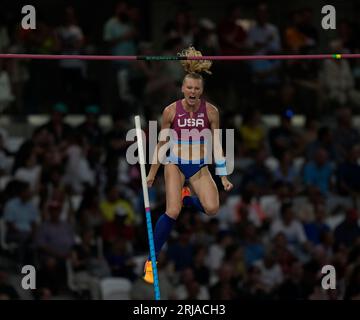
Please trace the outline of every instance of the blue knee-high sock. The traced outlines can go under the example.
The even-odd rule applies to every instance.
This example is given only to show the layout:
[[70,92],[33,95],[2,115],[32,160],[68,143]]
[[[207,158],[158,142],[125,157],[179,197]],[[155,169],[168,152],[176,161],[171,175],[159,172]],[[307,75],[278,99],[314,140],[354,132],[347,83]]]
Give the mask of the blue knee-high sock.
[[193,206],[200,211],[204,213],[205,213],[205,211],[198,197],[196,196],[185,196],[183,200],[183,204],[186,206]]
[[[154,244],[156,256],[157,257],[162,247],[166,241],[170,234],[173,226],[176,220],[170,217],[165,213],[165,214],[161,215],[156,224],[154,234]],[[150,254],[149,256],[148,260],[151,260]]]

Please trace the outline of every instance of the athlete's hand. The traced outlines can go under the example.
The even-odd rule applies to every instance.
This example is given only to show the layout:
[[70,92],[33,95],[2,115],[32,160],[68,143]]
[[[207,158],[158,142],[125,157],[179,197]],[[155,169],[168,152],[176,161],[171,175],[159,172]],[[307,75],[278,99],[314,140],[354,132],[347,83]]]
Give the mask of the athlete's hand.
[[233,184],[228,180],[226,176],[223,176],[221,179],[224,189],[224,190],[228,192],[229,191],[233,189]]
[[155,179],[155,176],[149,174],[147,177],[147,184],[148,188],[152,187],[153,183]]

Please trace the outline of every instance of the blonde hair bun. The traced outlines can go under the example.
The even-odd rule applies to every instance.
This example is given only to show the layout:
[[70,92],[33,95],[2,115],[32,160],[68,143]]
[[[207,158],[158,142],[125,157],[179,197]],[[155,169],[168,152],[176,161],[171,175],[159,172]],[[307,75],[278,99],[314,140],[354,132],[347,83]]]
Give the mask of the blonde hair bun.
[[[208,60],[181,60],[181,63],[187,73],[196,73],[201,74],[199,73],[205,72],[209,74],[211,74],[210,67],[211,69],[212,61]],[[201,52],[197,50],[192,46],[190,46],[179,53],[177,54],[181,57],[183,57],[202,56]]]

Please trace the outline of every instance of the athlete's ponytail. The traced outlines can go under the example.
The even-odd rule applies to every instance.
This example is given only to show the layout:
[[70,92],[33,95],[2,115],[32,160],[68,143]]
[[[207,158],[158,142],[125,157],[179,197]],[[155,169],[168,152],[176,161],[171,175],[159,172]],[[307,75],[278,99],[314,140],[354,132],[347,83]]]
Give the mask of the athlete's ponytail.
[[[212,64],[212,61],[208,60],[181,60],[181,63],[188,75],[197,74],[201,75],[202,72],[207,72],[205,73],[211,74],[210,68]],[[196,50],[194,47],[190,46],[190,47],[183,50],[179,53],[177,54],[180,56],[184,56],[188,57],[193,56],[202,56],[201,52]]]

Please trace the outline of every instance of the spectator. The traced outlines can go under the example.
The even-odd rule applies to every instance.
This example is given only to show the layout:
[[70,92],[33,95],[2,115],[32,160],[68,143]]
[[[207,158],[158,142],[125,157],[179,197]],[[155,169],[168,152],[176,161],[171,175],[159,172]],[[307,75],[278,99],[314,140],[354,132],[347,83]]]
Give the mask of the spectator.
[[[121,0],[116,5],[114,16],[107,20],[104,27],[103,34],[103,40],[107,43],[111,55],[126,56],[136,55],[136,49],[135,39],[137,35],[137,31],[136,26],[133,25],[131,18],[130,8],[127,2]],[[123,101],[132,102],[133,98],[129,92],[129,85],[128,81],[129,73],[129,61],[115,61],[113,64],[114,73],[112,76],[113,80],[117,82],[118,88],[118,95]]]
[[326,216],[325,206],[320,204],[317,204],[314,209],[315,209],[315,217],[314,221],[305,222],[304,225],[304,229],[307,239],[314,245],[319,245],[321,241],[322,235],[330,231],[330,227],[326,224],[325,220]]
[[241,16],[241,8],[239,4],[233,2],[227,9],[227,14],[219,24],[218,27],[218,34],[221,54],[226,55],[238,55],[243,54],[246,47],[246,42],[247,35],[245,30],[239,23]]
[[243,228],[245,227],[250,223],[257,227],[261,227],[263,223],[266,218],[265,213],[251,190],[247,188],[242,194],[242,198],[235,209],[236,218],[235,216],[234,222],[238,225],[240,236],[243,237]]
[[336,227],[334,231],[335,243],[337,245],[343,245],[349,247],[353,245],[360,237],[360,228],[358,224],[359,217],[357,209],[348,209],[346,213],[345,219]]
[[[219,224],[219,230],[222,231],[228,231],[232,229],[234,222],[237,222],[239,218],[237,213],[236,210],[237,203],[234,203],[232,197],[229,197],[228,193],[224,190],[219,190],[220,207],[219,210],[218,214],[216,218]],[[215,239],[209,239],[209,241],[213,241]]]
[[265,133],[264,129],[261,123],[261,113],[255,109],[251,109],[244,113],[242,124],[240,128],[240,132],[244,154],[250,156],[254,155],[260,149],[264,147]]
[[85,145],[88,148],[87,155],[88,164],[93,172],[94,180],[96,184],[101,184],[105,180],[104,175],[105,173],[101,164],[104,139],[104,134],[102,129],[99,123],[100,111],[99,106],[95,105],[88,105],[85,109],[85,120],[77,129],[81,137],[83,137]]
[[216,27],[215,23],[211,20],[207,18],[204,18],[199,21],[198,26],[198,30],[195,36],[194,43],[195,47],[204,54],[209,55],[215,55],[220,52],[220,48],[218,36],[216,32]]
[[268,7],[265,3],[261,3],[257,6],[256,17],[256,22],[254,26],[249,30],[248,35],[248,41],[249,45],[252,49],[256,55],[266,54],[279,52],[281,49],[280,37],[278,29],[276,26],[268,22],[269,13],[268,12]]
[[220,267],[218,271],[218,280],[214,285],[210,287],[210,296],[211,300],[232,300],[237,298],[238,292],[237,283],[234,278],[234,267],[230,263],[224,262]]
[[78,132],[86,139],[87,143],[94,147],[102,145],[103,139],[103,134],[101,126],[99,124],[99,117],[100,109],[98,105],[88,105],[85,109],[85,113],[86,117],[84,122],[77,128]]
[[[53,146],[54,142],[53,137],[48,131],[45,127],[39,127],[34,130],[30,139],[25,140],[20,146],[15,155],[14,163],[13,165],[12,172],[14,172],[20,167],[25,167],[25,160],[28,159],[32,152],[35,152],[37,160],[40,164],[44,160],[46,152]],[[53,154],[57,154],[54,151]]]
[[281,211],[281,218],[273,221],[270,227],[270,235],[272,239],[280,232],[284,233],[290,246],[295,253],[297,257],[302,254],[303,250],[309,250],[310,247],[307,241],[306,235],[303,227],[300,221],[294,217],[293,206],[291,202],[286,202],[282,204]]
[[325,255],[328,260],[330,260],[334,255],[334,242],[335,244],[334,236],[333,232],[330,230],[326,231],[323,231],[320,235],[320,243],[316,246],[315,247],[316,250],[321,250]]
[[351,53],[355,53],[360,47],[359,42],[356,36],[355,35],[355,30],[353,25],[350,21],[343,19],[341,19],[337,24],[337,29],[336,29],[338,34],[337,38],[333,39],[338,43],[340,43],[345,52]]
[[191,266],[193,258],[194,251],[194,247],[192,243],[190,243],[191,231],[184,226],[183,230],[179,230],[179,239],[175,243],[169,244],[167,252],[167,256],[169,260],[174,262],[176,271],[181,271]]
[[7,201],[3,211],[4,213],[4,219],[8,226],[8,230],[6,236],[8,242],[15,242],[19,246],[18,251],[18,262],[21,263],[31,262],[32,257],[31,256],[33,242],[36,230],[36,226],[40,219],[40,213],[31,200],[32,194],[29,185],[24,182],[18,182],[16,185],[16,190],[17,196]]
[[176,298],[179,300],[209,300],[209,292],[205,286],[201,285],[197,281],[191,268],[187,268],[182,270],[180,284],[177,288],[175,292]]
[[[77,60],[60,60],[59,64],[61,72],[61,81],[63,90],[61,93],[61,99],[71,106],[71,110],[74,112],[78,111],[81,104],[81,97],[85,78],[86,66],[85,61],[81,60]],[[82,30],[78,23],[74,7],[68,6],[65,10],[64,24],[58,28],[57,33],[59,50],[61,54],[68,55],[78,55],[82,53],[84,46],[85,38]]]
[[43,208],[45,203],[50,199],[51,199],[56,192],[59,191],[63,192],[65,189],[63,182],[63,169],[60,165],[56,164],[47,166],[45,163],[43,166],[41,181],[41,186],[40,199],[39,208]]
[[[351,104],[357,107],[360,107],[360,93],[355,88],[354,78],[348,61],[343,59],[332,59],[330,60],[325,60],[320,74],[320,83],[324,92],[326,92],[325,102],[330,104],[343,106]],[[341,43],[333,42],[332,41],[331,46],[332,51],[337,52],[343,52],[343,48],[341,47]],[[332,79],[337,79],[337,81],[332,81]]]
[[335,162],[337,161],[338,157],[334,141],[334,139],[332,131],[329,126],[319,127],[317,134],[317,138],[313,142],[309,143],[305,151],[307,160],[314,160],[315,154],[317,149],[321,148],[326,150],[330,161]]
[[351,109],[347,107],[342,107],[337,110],[336,115],[337,122],[337,126],[334,132],[335,145],[339,156],[340,161],[345,159],[348,151],[356,144],[360,143],[360,135],[358,130],[353,126],[352,122],[353,118]]
[[283,232],[280,231],[280,232],[275,235],[273,239],[273,249],[274,257],[281,267],[282,272],[285,278],[288,276],[291,271],[292,264],[297,260],[290,246],[286,236]]
[[285,29],[284,36],[285,48],[294,54],[300,54],[304,52],[304,48],[309,44],[314,44],[314,40],[309,38],[303,33],[302,26],[304,19],[304,13],[300,10],[294,10],[290,15],[290,25]]
[[273,185],[272,190],[273,188],[273,193],[262,197],[260,200],[260,204],[265,214],[267,222],[272,220],[280,218],[281,207],[283,202],[291,198],[291,190],[290,185],[282,181],[276,181]]
[[[154,110],[154,105],[164,105],[175,96],[178,94],[177,77],[170,69],[176,68],[177,67],[165,61],[165,65],[161,65],[154,61],[139,61],[138,63],[131,65],[131,73],[129,76],[129,83],[131,94],[144,104],[145,110],[147,106],[151,106],[152,111],[157,113],[159,111],[156,107]],[[143,42],[139,44],[139,54],[151,56],[156,54],[153,43],[148,42]],[[178,54],[176,52],[169,54]],[[170,43],[174,41],[171,39]],[[175,81],[172,81],[173,77]]]
[[262,300],[271,299],[271,295],[268,292],[266,286],[261,278],[261,271],[259,267],[255,265],[253,265],[248,268],[247,277],[243,284],[240,288],[240,294],[239,292],[240,299],[249,300]]
[[0,271],[0,300],[19,300],[20,297],[12,285],[8,283],[8,274],[1,270]]
[[238,245],[239,244],[233,244],[226,249],[225,258],[224,256],[224,261],[230,263],[233,267],[233,278],[235,282],[239,282],[243,280],[245,278],[246,274],[246,265],[244,257],[244,249],[243,247]]
[[134,263],[131,256],[131,252],[129,252],[129,247],[127,241],[118,237],[112,244],[110,251],[107,255],[107,261],[111,270],[112,276],[117,277],[123,277],[127,278],[132,281],[136,280],[136,276],[133,271],[134,267]]
[[319,121],[309,114],[306,118],[303,130],[301,134],[300,140],[301,144],[301,148],[299,149],[300,155],[306,154],[308,146],[313,144],[318,138],[319,140],[319,131],[320,133],[319,125]]
[[281,300],[302,300],[306,299],[306,288],[303,283],[303,274],[304,272],[301,262],[294,260],[291,265],[289,277],[277,288],[276,292],[278,296]]
[[106,134],[105,139],[106,153],[106,157],[104,165],[108,171],[107,172],[108,182],[114,182],[114,177],[118,176],[117,169],[118,171],[118,164],[119,158],[125,155],[128,147],[130,143],[125,139],[128,126],[126,119],[122,117],[120,113],[116,112],[112,117],[113,126],[111,130]]
[[[242,100],[245,104],[246,98],[250,89],[249,85],[251,78],[249,66],[245,62],[239,61],[240,62],[234,65],[230,65],[225,62],[220,62],[217,72],[219,81],[216,86],[216,89],[220,90],[221,96],[223,103],[223,108],[227,108],[231,112],[230,105],[235,103],[228,98],[235,94],[236,101],[242,106]],[[247,32],[241,22],[242,9],[238,3],[234,2],[228,6],[225,17],[219,22],[217,29],[217,33],[219,40],[220,53],[223,55],[242,55],[248,53],[247,36]]]
[[109,185],[106,190],[106,198],[100,204],[100,209],[105,220],[105,221],[112,222],[114,221],[117,215],[123,218],[125,225],[132,225],[134,221],[135,214],[131,205],[127,200],[121,198],[118,187],[114,185]]
[[315,49],[318,45],[319,39],[318,31],[313,22],[313,12],[312,8],[308,7],[306,7],[301,10],[301,13],[303,18],[300,27],[301,32],[307,37],[307,39],[306,52],[309,50]]
[[186,8],[181,10],[177,11],[175,17],[165,25],[164,30],[165,35],[165,39],[170,40],[168,39],[180,38],[184,47],[188,47],[194,43],[195,29],[195,20],[190,9]]
[[263,195],[268,194],[272,183],[272,176],[270,171],[266,165],[265,161],[267,157],[267,153],[264,148],[257,151],[255,162],[247,168],[244,174],[242,182],[242,191],[248,188],[252,188],[258,195]]
[[328,160],[328,155],[326,150],[320,147],[315,154],[314,161],[311,161],[305,164],[303,176],[304,176],[304,185],[308,188],[309,192],[321,192],[324,196],[328,195],[332,188],[332,183],[331,179],[333,175],[333,169],[331,164]]
[[53,137],[55,143],[61,147],[65,146],[67,141],[70,137],[72,133],[72,128],[68,124],[64,123],[64,117],[68,111],[68,107],[64,104],[60,102],[53,105],[52,110],[51,118],[49,122],[39,128],[39,130],[46,129]]
[[266,288],[265,290],[269,293],[275,291],[280,284],[282,283],[283,279],[283,274],[280,265],[276,261],[272,253],[268,252],[263,256],[265,257],[254,264],[259,268],[260,272],[260,280]]
[[297,135],[291,125],[291,120],[294,114],[293,114],[292,110],[288,110],[283,112],[281,116],[281,121],[280,125],[275,127],[270,130],[268,134],[269,144],[271,149],[272,155],[278,159],[280,159],[283,152],[292,150],[297,149],[298,139]]
[[72,247],[73,247],[75,239],[73,228],[67,221],[61,221],[60,219],[63,203],[53,201],[48,204],[49,219],[40,224],[37,234],[37,245],[39,256],[40,267],[39,278],[39,283],[49,288],[57,295],[66,282],[66,271],[65,267],[66,259],[70,257]]
[[223,260],[225,256],[226,248],[231,245],[234,241],[233,237],[228,233],[219,233],[218,236],[217,241],[210,246],[209,249],[207,259],[208,264],[211,271],[215,271],[219,269]]
[[195,280],[201,285],[208,285],[210,280],[210,269],[207,267],[206,262],[207,248],[203,246],[200,246],[195,249],[195,252],[193,264],[191,268],[193,271]]
[[[267,5],[265,3],[261,3],[257,6],[256,19],[256,23],[248,30],[248,40],[247,38],[248,45],[255,55],[278,53],[281,49],[280,35],[276,26],[268,22],[268,18],[269,14]],[[264,92],[262,99],[260,101],[261,104],[268,104],[269,100],[262,100],[265,98],[269,98],[274,95],[279,91],[281,61],[259,60],[250,62],[252,70],[253,80],[256,92]]]
[[[171,61],[165,61],[163,66],[161,74],[167,78],[169,82],[169,85],[171,85],[171,89],[173,90],[172,95],[180,98],[178,91],[178,87],[181,86],[184,75],[184,71],[181,65],[171,63]],[[165,55],[176,55],[183,50],[184,46],[180,37],[175,37],[165,42],[163,47],[162,54]],[[157,110],[157,114],[159,114],[160,110]]]
[[263,259],[265,253],[265,249],[263,244],[261,240],[259,238],[257,234],[257,230],[254,225],[250,224],[249,224],[245,227],[243,244],[244,250],[244,256],[246,267],[249,267],[255,263],[259,260]]
[[74,246],[72,249],[70,260],[74,271],[74,279],[75,285],[90,291],[91,297],[92,299],[96,300],[100,299],[100,284],[99,279],[110,276],[110,269],[100,250],[102,250],[97,243],[92,230],[88,229],[83,231],[81,238],[81,243]]
[[65,185],[69,187],[75,194],[81,194],[86,186],[94,186],[96,181],[95,180],[95,174],[91,167],[87,158],[89,147],[80,135],[73,135],[68,141],[69,144],[65,152],[67,158],[63,180]]
[[304,54],[308,53],[311,49],[315,49],[318,44],[318,34],[317,29],[313,26],[312,19],[312,10],[309,8],[303,8],[305,9],[295,10],[292,14],[291,19],[292,25],[288,27],[285,31],[285,39],[286,47],[293,53]]
[[25,163],[23,167],[22,166],[17,169],[14,174],[14,178],[18,179],[17,180],[25,182],[29,184],[31,192],[36,193],[37,193],[40,187],[41,167],[38,165],[35,150],[33,149],[29,155],[24,159]]
[[[39,111],[39,106],[47,106],[51,104],[54,99],[58,94],[58,62],[54,60],[46,60],[42,61],[36,60],[31,60],[29,63],[29,79],[24,97],[24,110],[26,114],[29,114],[41,112],[41,108]],[[26,44],[26,50],[34,54],[54,54],[57,52],[58,46],[56,34],[54,26],[49,23],[45,17],[38,16],[36,24],[36,32],[26,32],[26,30],[21,30]],[[52,81],[44,81],[44,79],[52,79]]]
[[292,155],[289,151],[285,151],[282,155],[280,159],[279,167],[274,171],[273,176],[273,180],[276,181],[280,181],[291,185],[294,186],[298,184],[298,173],[295,168]]
[[[29,61],[25,59],[13,59],[8,61],[9,65],[8,69],[11,82],[12,86],[12,91],[15,98],[13,106],[14,113],[20,114],[25,111],[24,107],[25,89],[28,84],[29,78]],[[26,52],[26,42],[22,35],[24,31],[20,25],[13,32],[12,39],[11,43],[8,49],[8,52],[14,54],[20,54]]]
[[2,112],[7,108],[9,107],[11,103],[15,98],[13,95],[9,75],[6,69],[5,70],[4,62],[0,60],[0,112]]
[[77,222],[79,227],[81,231],[85,230],[90,229],[94,230],[96,236],[99,236],[101,232],[101,228],[104,221],[100,207],[100,202],[98,192],[95,187],[90,187],[85,189],[83,195],[81,203],[77,213]]
[[[104,32],[103,37],[105,41],[109,44],[110,48],[110,53],[113,55],[135,55],[136,49],[134,40],[136,35],[136,31],[132,25],[129,14],[129,8],[128,4],[124,1],[118,1],[115,9],[114,16],[109,19],[106,23],[104,27]],[[126,62],[118,62],[119,67],[124,67],[129,64]]]
[[360,191],[360,186],[359,182],[360,176],[360,165],[358,164],[358,160],[360,156],[360,145],[354,145],[348,152],[347,159],[342,163],[340,163],[337,169],[337,178],[338,190],[340,194],[347,196],[351,195],[352,196],[357,196]]
[[[259,60],[255,61],[252,61],[251,65],[252,71],[252,79],[255,86],[255,90],[260,93],[260,90],[266,91],[267,96],[274,95],[277,93],[273,91],[279,91],[281,82],[280,72],[281,68],[281,62],[274,60]],[[267,101],[261,101],[264,105]]]

